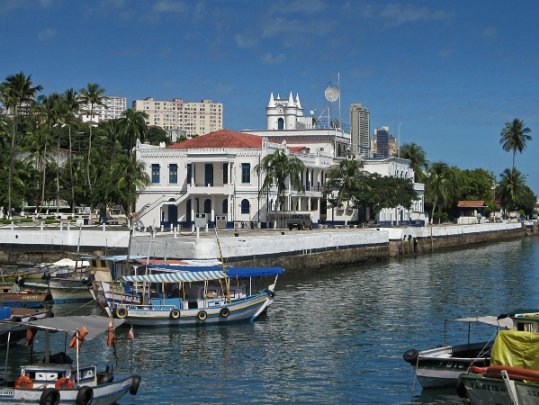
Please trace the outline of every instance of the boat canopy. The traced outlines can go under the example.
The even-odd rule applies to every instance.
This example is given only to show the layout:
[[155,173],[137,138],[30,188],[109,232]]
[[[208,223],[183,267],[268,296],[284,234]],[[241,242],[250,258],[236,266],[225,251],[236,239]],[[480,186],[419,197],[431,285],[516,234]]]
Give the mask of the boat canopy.
[[[86,327],[88,333],[85,337],[85,340],[91,340],[107,331],[108,326],[111,321],[109,318],[103,316],[90,315],[86,316],[61,316],[38,319],[26,322],[10,322],[14,327],[21,328],[34,328],[45,331],[54,332],[74,333],[82,327]],[[124,320],[120,319],[114,319],[113,325],[115,328],[123,324]]]
[[495,316],[485,315],[487,316],[468,317],[460,318],[452,320],[447,320],[450,321],[456,322],[479,323],[486,324],[499,327],[508,329],[512,327],[513,323],[511,319],[503,319]]
[[167,283],[190,282],[224,279],[228,275],[220,271],[179,271],[174,272],[158,273],[158,274],[122,276],[122,280],[133,282]]
[[[264,276],[279,275],[284,273],[284,269],[280,267],[243,267],[225,266],[226,274],[229,277],[237,277],[242,278],[249,277]],[[222,271],[223,267],[221,265],[203,266],[190,266],[168,265],[148,265],[149,269],[153,271],[166,272],[183,272],[218,271]]]

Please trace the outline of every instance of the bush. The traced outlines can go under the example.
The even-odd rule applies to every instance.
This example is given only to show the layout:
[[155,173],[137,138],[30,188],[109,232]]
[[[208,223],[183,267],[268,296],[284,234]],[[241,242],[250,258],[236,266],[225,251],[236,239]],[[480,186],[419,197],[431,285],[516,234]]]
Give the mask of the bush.
[[433,216],[433,222],[436,223],[443,223],[448,221],[448,213],[442,212],[435,212]]

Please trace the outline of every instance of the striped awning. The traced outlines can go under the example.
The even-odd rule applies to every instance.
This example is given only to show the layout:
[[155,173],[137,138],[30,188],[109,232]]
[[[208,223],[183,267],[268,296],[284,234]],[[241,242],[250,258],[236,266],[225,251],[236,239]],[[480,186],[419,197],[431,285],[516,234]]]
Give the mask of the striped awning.
[[141,275],[123,276],[122,279],[126,281],[135,282],[165,283],[192,282],[222,279],[227,277],[227,275],[221,271],[198,271],[196,272],[184,272],[164,273],[145,275]]

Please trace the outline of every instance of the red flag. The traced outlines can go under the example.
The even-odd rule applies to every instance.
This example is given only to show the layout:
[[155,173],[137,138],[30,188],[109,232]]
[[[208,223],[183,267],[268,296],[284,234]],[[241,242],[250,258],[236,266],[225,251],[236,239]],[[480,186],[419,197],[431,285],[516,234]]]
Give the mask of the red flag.
[[134,335],[134,331],[132,325],[128,333],[128,337],[130,340],[134,340],[135,336]]

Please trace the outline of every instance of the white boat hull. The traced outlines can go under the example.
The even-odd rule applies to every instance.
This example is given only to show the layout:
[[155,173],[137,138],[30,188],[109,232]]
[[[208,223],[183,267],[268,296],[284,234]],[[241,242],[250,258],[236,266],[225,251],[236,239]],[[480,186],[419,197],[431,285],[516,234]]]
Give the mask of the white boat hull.
[[[248,321],[253,321],[270,306],[274,299],[268,294],[264,293],[253,296],[227,304],[219,306],[180,310],[173,306],[161,305],[138,305],[116,306],[114,311],[114,315],[125,320],[127,324],[139,326],[189,326]],[[125,309],[125,311],[117,311],[121,308]],[[178,311],[173,314],[173,310]]]
[[[93,396],[92,405],[108,405],[113,404],[128,392],[132,387],[134,375],[129,377],[117,378],[113,382],[92,387],[93,391]],[[18,389],[10,387],[0,387],[0,404],[39,404],[44,389]],[[75,388],[73,389],[66,389],[58,390],[60,395],[60,400],[59,404],[77,404],[77,396],[80,390]]]
[[93,299],[87,280],[83,279],[64,279],[60,278],[56,279],[49,279],[49,289],[54,303],[62,303],[82,301],[89,301]]

